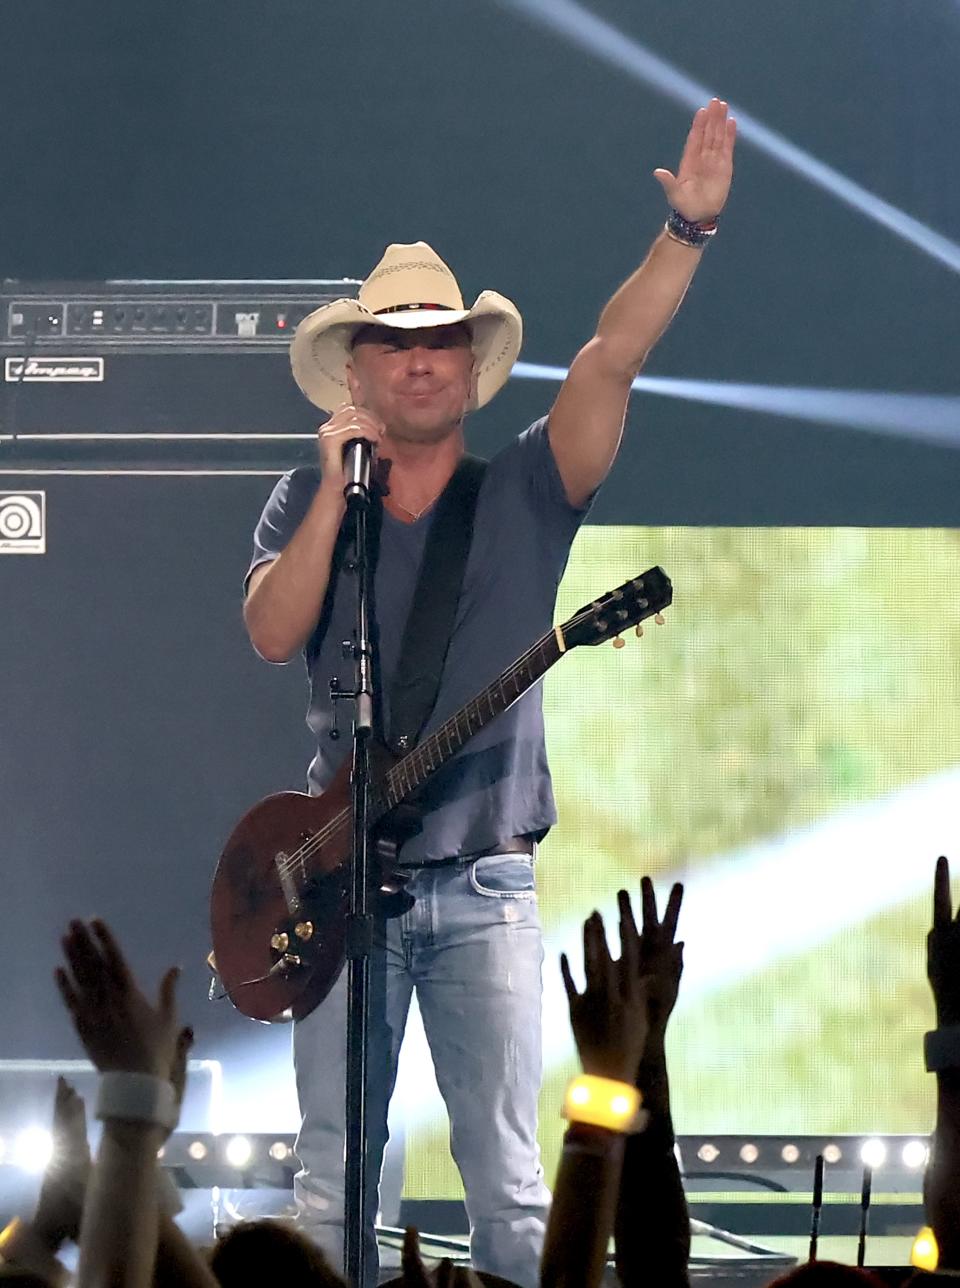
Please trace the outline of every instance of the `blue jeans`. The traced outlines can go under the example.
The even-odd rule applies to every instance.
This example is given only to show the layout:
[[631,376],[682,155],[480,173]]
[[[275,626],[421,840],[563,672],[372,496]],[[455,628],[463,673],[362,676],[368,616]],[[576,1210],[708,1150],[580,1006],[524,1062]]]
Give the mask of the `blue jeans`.
[[[377,1266],[373,1225],[377,1209],[377,1185],[387,1134],[387,1116],[408,1009],[414,987],[451,1129],[451,1149],[462,1178],[471,1233],[471,1264],[528,1288],[536,1288],[549,1196],[543,1177],[536,1134],[538,1096],[541,1080],[541,989],[542,939],[530,856],[505,853],[454,865],[416,870],[408,888],[416,901],[409,913],[386,924],[386,940],[379,945],[372,972],[380,987],[372,1008],[368,1077],[369,1183],[366,1203],[368,1266]],[[294,1057],[302,1124],[296,1148],[302,1169],[295,1182],[299,1220],[339,1265],[342,1261],[346,970],[324,1003],[294,1028]]]

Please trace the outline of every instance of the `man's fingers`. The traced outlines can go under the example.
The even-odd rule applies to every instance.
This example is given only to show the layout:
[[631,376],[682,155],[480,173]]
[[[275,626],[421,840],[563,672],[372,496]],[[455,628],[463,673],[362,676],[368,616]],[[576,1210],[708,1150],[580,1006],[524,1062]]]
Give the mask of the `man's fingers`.
[[319,434],[328,438],[348,432],[370,432],[379,437],[383,434],[385,427],[379,417],[361,407],[346,403],[336,411],[327,422],[320,426]]
[[944,855],[937,858],[934,886],[933,926],[938,929],[947,927],[952,920],[949,861]]
[[707,107],[701,107],[695,114],[685,144],[678,171],[683,174],[685,167],[695,163],[703,150],[707,123],[708,111]]
[[662,169],[656,169],[653,173],[655,178],[660,184],[663,189],[668,201],[673,205],[673,194],[675,190],[677,182],[676,177],[668,170]]
[[728,107],[727,103],[722,100],[714,99],[709,106],[706,117],[706,122],[704,134],[704,148],[708,150],[716,150],[722,146]]

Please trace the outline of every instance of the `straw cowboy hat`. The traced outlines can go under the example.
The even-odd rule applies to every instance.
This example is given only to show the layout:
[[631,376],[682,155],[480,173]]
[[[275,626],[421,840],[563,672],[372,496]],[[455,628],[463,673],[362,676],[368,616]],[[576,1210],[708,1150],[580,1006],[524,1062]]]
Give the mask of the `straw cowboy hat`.
[[291,363],[295,380],[305,395],[315,406],[330,412],[350,398],[346,375],[352,337],[361,326],[373,324],[405,330],[464,322],[469,325],[476,362],[476,397],[470,406],[479,407],[490,401],[505,383],[521,348],[522,320],[514,304],[494,291],[483,291],[469,310],[464,308],[461,292],[453,273],[428,244],[419,242],[389,245],[380,261],[360,287],[357,299],[337,299],[310,313],[297,327],[291,345]]

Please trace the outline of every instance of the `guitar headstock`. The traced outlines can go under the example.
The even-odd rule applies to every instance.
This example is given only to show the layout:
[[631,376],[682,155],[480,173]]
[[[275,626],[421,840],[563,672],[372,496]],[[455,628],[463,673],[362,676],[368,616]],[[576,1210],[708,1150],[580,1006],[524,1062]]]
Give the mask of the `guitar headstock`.
[[580,609],[575,615],[557,629],[562,636],[564,649],[582,645],[596,645],[616,637],[624,630],[659,613],[672,602],[672,584],[662,568],[655,566]]

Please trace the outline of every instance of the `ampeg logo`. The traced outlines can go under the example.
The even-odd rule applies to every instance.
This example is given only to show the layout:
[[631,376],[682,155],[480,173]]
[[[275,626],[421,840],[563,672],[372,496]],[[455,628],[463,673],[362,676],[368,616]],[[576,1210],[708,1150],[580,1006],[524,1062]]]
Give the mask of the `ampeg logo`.
[[104,381],[104,359],[100,357],[73,358],[61,357],[31,357],[26,358],[20,357],[5,358],[5,381],[9,383],[95,383]]
[[21,493],[0,491],[0,554],[42,554],[46,553],[45,528],[45,493],[41,491]]

